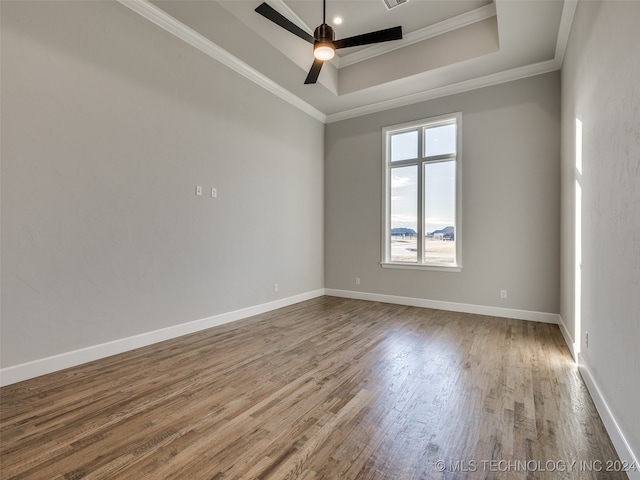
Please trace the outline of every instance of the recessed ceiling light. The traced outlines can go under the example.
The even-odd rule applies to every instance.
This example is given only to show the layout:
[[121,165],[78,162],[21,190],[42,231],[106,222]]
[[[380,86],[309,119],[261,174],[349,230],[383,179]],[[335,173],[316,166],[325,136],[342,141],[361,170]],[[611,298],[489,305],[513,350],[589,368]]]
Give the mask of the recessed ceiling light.
[[343,23],[343,18],[338,16],[333,19],[333,22],[335,25],[339,25]]

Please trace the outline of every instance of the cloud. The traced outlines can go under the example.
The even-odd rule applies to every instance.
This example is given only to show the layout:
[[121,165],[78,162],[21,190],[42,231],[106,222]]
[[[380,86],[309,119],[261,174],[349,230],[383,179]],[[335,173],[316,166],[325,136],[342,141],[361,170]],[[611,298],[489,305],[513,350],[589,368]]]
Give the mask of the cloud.
[[394,174],[391,179],[391,185],[392,189],[416,185],[416,179],[415,175],[411,176],[401,175]]

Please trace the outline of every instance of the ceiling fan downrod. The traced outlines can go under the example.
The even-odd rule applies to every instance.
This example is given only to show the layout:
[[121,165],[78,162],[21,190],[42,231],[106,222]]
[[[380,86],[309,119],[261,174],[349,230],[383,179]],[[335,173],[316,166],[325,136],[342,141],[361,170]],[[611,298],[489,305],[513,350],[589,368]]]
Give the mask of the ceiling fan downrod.
[[333,28],[326,23],[326,0],[323,0],[323,23],[316,28],[314,32],[314,48],[313,50],[315,59],[322,61],[327,61],[332,59],[335,55],[335,49],[334,45],[335,35]]

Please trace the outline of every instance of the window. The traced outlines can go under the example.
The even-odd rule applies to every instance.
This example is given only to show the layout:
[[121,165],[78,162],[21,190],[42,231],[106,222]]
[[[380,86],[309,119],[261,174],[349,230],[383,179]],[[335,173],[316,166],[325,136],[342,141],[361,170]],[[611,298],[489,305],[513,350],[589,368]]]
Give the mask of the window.
[[461,113],[450,115],[389,127],[383,129],[384,166],[383,251],[382,265],[386,267],[427,268],[461,271],[460,236],[460,141]]

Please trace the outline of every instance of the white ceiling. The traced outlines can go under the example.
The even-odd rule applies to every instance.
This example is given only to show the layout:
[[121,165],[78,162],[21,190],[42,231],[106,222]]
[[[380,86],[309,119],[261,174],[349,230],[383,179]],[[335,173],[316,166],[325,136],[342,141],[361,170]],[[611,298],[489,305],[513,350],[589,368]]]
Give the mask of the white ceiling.
[[[329,122],[559,69],[577,0],[413,0],[389,10],[382,0],[327,0],[327,22],[334,27],[337,39],[401,25],[404,39],[369,46],[339,50],[336,59],[324,65],[317,84],[308,86],[303,83],[313,59],[312,45],[254,12],[260,0],[118,0],[124,5],[322,121]],[[267,0],[270,5],[309,33],[322,22],[322,0]],[[340,26],[332,23],[336,14],[345,20]]]

